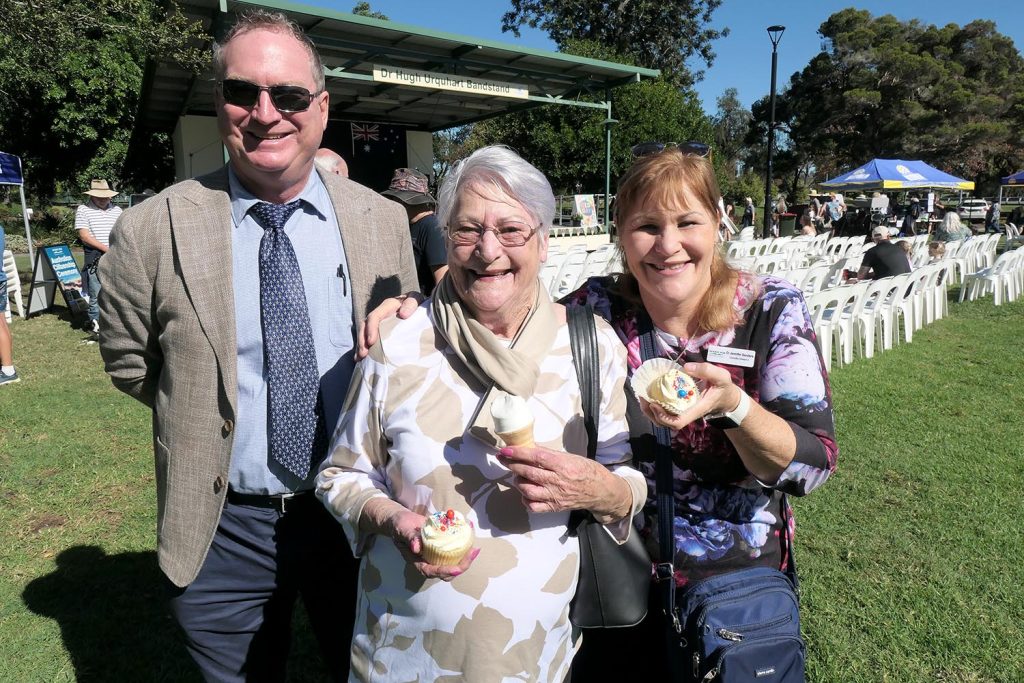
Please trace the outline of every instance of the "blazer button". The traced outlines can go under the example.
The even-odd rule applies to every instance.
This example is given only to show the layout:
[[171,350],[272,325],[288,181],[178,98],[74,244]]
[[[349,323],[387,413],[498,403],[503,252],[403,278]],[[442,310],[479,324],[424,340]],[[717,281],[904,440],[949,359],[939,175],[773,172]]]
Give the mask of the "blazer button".
[[223,436],[227,437],[229,435],[233,432],[234,424],[231,419],[227,419],[223,424],[222,428],[222,432]]
[[214,482],[214,490],[215,494],[219,494],[225,487],[225,480],[223,476],[217,476]]

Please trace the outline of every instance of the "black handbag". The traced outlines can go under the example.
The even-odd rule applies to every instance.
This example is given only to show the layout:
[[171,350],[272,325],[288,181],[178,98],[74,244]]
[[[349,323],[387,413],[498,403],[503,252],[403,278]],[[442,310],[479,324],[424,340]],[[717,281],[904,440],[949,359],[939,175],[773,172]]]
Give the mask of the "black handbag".
[[[570,515],[569,532],[579,538],[580,570],[576,592],[570,606],[570,621],[574,626],[585,629],[635,626],[646,616],[651,578],[651,560],[636,530],[632,530],[626,543],[618,545],[589,512],[577,510]],[[566,308],[572,352],[580,388],[584,422],[588,440],[587,458],[595,459],[597,444],[597,416],[600,395],[598,354],[595,323],[592,308],[586,305]]]
[[[677,599],[674,575],[674,509],[670,431],[657,424],[654,429],[657,444],[655,469],[660,561],[655,567],[663,613],[666,617],[665,642],[668,665],[675,683],[744,683],[761,679],[777,683],[803,683],[805,646],[800,634],[798,586],[793,549],[786,512],[788,508],[785,496],[781,500],[787,556],[787,573],[768,567],[753,567],[712,576],[689,585]],[[657,357],[653,326],[646,325],[641,335],[641,355],[644,360]]]

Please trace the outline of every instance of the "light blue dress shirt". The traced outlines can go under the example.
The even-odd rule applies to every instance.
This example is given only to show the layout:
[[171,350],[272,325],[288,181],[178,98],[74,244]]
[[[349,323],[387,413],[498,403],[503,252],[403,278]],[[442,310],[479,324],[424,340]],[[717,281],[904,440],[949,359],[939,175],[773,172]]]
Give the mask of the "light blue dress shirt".
[[[229,481],[233,491],[250,494],[275,494],[312,489],[318,463],[314,462],[307,480],[300,479],[270,459],[268,452],[268,402],[260,303],[259,248],[265,229],[247,212],[259,200],[246,190],[229,166],[231,206],[234,228],[232,232],[232,256],[237,345],[237,411]],[[320,177],[314,170],[299,197],[304,203],[285,223],[285,231],[295,250],[303,281],[315,346],[328,438],[336,423],[353,371],[354,320],[347,262],[334,207]]]

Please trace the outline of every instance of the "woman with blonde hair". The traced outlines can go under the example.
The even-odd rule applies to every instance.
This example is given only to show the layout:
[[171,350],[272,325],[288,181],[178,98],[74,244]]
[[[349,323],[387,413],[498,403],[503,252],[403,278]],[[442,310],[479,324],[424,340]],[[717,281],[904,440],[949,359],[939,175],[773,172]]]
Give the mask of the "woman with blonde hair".
[[[568,306],[590,303],[610,324],[626,347],[631,376],[652,347],[661,358],[678,359],[703,388],[699,400],[678,415],[628,394],[630,437],[635,463],[648,479],[649,492],[655,489],[655,424],[670,429],[674,510],[672,522],[674,557],[660,557],[658,500],[650,495],[640,525],[655,563],[672,563],[678,589],[704,578],[756,566],[785,570],[791,560],[786,551],[792,537],[791,511],[782,494],[805,495],[824,483],[835,469],[837,452],[828,377],[801,291],[782,280],[738,270],[729,265],[715,239],[720,194],[711,164],[703,157],[671,145],[656,154],[640,157],[620,180],[616,197],[618,246],[626,272],[617,276],[593,278],[565,300]],[[668,627],[655,589],[646,620],[636,628],[586,634],[574,671],[574,680],[621,675],[634,679],[671,680],[664,634]],[[623,662],[622,651],[641,654]]]
[[972,230],[963,224],[958,213],[954,210],[950,210],[945,213],[942,221],[936,229],[933,237],[933,241],[946,242],[963,240],[972,236]]

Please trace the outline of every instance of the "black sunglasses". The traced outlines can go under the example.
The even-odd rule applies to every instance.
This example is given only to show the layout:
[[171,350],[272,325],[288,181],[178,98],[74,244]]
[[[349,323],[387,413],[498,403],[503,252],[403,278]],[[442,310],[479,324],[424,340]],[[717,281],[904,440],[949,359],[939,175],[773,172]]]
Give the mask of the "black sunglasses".
[[308,89],[298,86],[283,85],[265,86],[260,86],[246,81],[234,79],[226,79],[219,82],[223,98],[226,103],[237,106],[248,108],[255,106],[262,91],[268,91],[272,102],[279,112],[290,113],[306,111],[314,98],[318,93],[311,93]]
[[631,152],[634,158],[637,158],[659,153],[667,149],[675,148],[680,150],[685,155],[706,158],[711,156],[711,147],[707,144],[695,141],[690,141],[682,143],[670,142],[652,142],[638,143],[631,148]]

